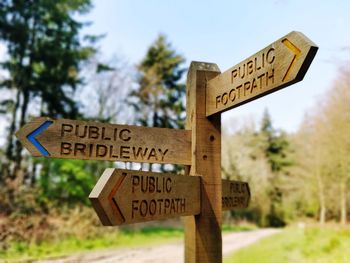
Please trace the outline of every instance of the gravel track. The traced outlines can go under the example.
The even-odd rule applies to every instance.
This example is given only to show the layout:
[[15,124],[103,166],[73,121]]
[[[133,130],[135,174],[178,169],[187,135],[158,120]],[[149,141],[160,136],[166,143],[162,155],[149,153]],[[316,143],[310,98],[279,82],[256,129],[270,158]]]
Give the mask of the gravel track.
[[[42,263],[113,263],[117,262],[122,263],[176,263],[183,262],[184,254],[184,250],[183,241],[178,241],[167,244],[148,246],[133,248],[128,248],[87,252],[76,254],[61,258],[47,260],[35,261]],[[258,230],[232,233],[223,235],[223,254],[224,256],[242,248],[250,245],[265,237],[275,234],[281,231],[276,229],[260,229]]]

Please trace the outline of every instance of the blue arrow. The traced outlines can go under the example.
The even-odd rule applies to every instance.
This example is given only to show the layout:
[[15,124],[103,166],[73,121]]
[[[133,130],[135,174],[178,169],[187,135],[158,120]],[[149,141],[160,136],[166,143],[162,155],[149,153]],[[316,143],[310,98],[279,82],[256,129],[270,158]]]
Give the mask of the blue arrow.
[[43,156],[48,156],[50,155],[46,149],[37,141],[36,137],[50,126],[53,122],[54,121],[45,121],[45,122],[27,136],[28,140],[34,145]]

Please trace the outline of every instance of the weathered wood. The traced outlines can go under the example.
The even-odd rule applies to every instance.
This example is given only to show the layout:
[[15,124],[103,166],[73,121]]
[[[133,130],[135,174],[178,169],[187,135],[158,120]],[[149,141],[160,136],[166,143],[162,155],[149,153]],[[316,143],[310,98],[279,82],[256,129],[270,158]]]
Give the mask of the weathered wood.
[[206,116],[225,111],[243,104],[295,83],[302,80],[310,65],[316,53],[318,48],[314,43],[301,33],[293,31],[245,60],[209,81],[206,96]]
[[229,210],[237,208],[247,208],[249,204],[251,196],[250,195],[250,191],[248,183],[245,182],[235,181],[223,179],[222,182],[222,210]]
[[[121,161],[134,162],[159,163],[187,164],[191,164],[191,132],[186,130],[159,128],[152,128],[137,126],[111,124],[63,119],[56,120],[43,117],[39,117],[34,119],[25,125],[18,131],[16,135],[33,156],[39,157],[43,156],[47,157],[76,159],[97,160]],[[27,137],[34,131],[35,131],[45,123],[49,125],[34,137],[48,153],[46,155],[35,146]]]
[[195,215],[200,213],[200,176],[184,176],[171,174],[115,169],[110,168],[105,170],[103,174],[91,192],[89,197],[95,210],[103,225],[109,226],[136,223],[170,218],[189,215]]
[[187,217],[185,220],[185,262],[190,263],[194,262],[199,263],[214,263],[222,262],[222,248],[221,225],[222,220],[221,197],[221,115],[214,116],[208,120],[205,115],[205,91],[207,81],[221,73],[215,64],[196,62],[192,62],[187,77],[187,108],[186,128],[192,131],[192,165],[187,169],[190,175],[200,174],[202,176],[201,193],[201,212],[198,216]]

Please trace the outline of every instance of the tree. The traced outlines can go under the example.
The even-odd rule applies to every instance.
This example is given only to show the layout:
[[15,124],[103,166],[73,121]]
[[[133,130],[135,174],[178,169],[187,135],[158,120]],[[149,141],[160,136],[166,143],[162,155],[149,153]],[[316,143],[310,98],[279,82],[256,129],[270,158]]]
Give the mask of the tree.
[[281,171],[286,167],[291,165],[291,161],[288,157],[288,147],[289,145],[286,133],[282,131],[278,131],[273,128],[271,119],[269,114],[267,110],[265,110],[263,116],[261,123],[260,133],[263,138],[263,142],[262,146],[266,156],[269,162],[271,167],[271,171],[274,173]]
[[268,194],[267,194],[269,187],[270,168],[264,153],[259,146],[260,145],[257,139],[255,127],[248,126],[238,129],[235,133],[230,135],[224,134],[222,140],[222,165],[223,176],[227,179],[249,182],[250,189],[252,194],[252,199],[248,209],[231,211],[230,213],[233,218],[240,218],[244,217],[262,226],[266,226],[266,218],[269,211],[270,201]]
[[185,69],[180,67],[185,59],[176,53],[163,35],[159,35],[157,39],[148,50],[145,57],[138,66],[139,73],[138,80],[139,88],[131,92],[133,99],[131,103],[135,109],[138,116],[137,121],[140,125],[155,127],[180,128],[184,128],[185,112],[185,85],[180,82]]
[[[304,215],[313,216],[318,214],[318,219],[320,224],[324,224],[326,221],[328,197],[329,195],[329,187],[325,186],[330,185],[329,172],[327,161],[329,154],[325,146],[326,142],[325,140],[326,136],[324,128],[326,124],[324,116],[322,113],[322,103],[320,102],[314,112],[309,112],[305,117],[299,130],[294,138],[294,153],[293,153],[296,164],[292,167],[291,172],[293,176],[289,181],[294,196],[296,196],[294,202],[299,203],[298,208]],[[306,187],[308,191],[304,191]]]
[[347,217],[347,189],[350,182],[350,136],[349,138],[350,130],[350,83],[349,70],[342,72],[342,73],[327,94],[324,107],[322,112],[324,117],[326,120],[326,124],[323,128],[325,132],[325,145],[329,155],[327,159],[330,167],[331,174],[333,174],[333,183],[338,182],[338,187],[337,191],[339,194],[340,222],[346,225]]
[[271,171],[271,175],[269,179],[269,194],[271,199],[271,203],[270,210],[268,217],[269,224],[273,226],[281,226],[285,225],[285,214],[283,210],[283,192],[281,188],[282,186],[281,184],[283,175],[285,175],[285,168],[292,164],[288,153],[289,149],[289,144],[287,136],[284,132],[275,130],[272,125],[272,122],[269,114],[267,110],[265,110],[262,120],[261,125],[260,132],[256,135],[261,138],[261,146],[270,166]]
[[101,175],[104,169],[99,167],[98,162],[82,160],[69,160],[57,159],[51,160],[45,159],[43,162],[49,167],[45,171],[41,169],[41,174],[38,183],[40,187],[36,197],[40,205],[43,209],[45,211],[53,205],[54,207],[71,206],[78,204],[91,205],[87,197],[94,185],[95,185],[99,175]]
[[83,87],[79,93],[81,99],[82,111],[86,117],[103,122],[118,123],[131,123],[129,113],[131,112],[124,108],[131,106],[126,103],[127,96],[132,86],[132,78],[135,73],[125,60],[119,57],[114,57],[106,62],[102,62],[97,53],[92,60],[91,65],[83,74],[90,76],[88,80],[89,84],[88,87]]
[[317,103],[314,112],[305,119],[301,128],[298,133],[299,146],[297,151],[299,155],[298,160],[298,166],[302,168],[302,172],[300,174],[304,175],[303,179],[307,179],[303,183],[308,185],[311,190],[316,189],[317,193],[319,212],[319,220],[322,225],[326,221],[327,217],[334,216],[340,211],[340,222],[345,225],[347,218],[347,188],[350,181],[350,140],[348,135],[350,132],[350,94],[349,89],[350,83],[349,72],[343,72],[321,101]]
[[65,117],[75,117],[79,114],[77,105],[72,98],[75,90],[78,85],[82,84],[83,80],[78,74],[83,62],[87,60],[96,50],[90,45],[99,38],[92,36],[86,36],[86,45],[82,43],[79,32],[86,24],[79,22],[75,19],[75,14],[84,14],[91,8],[90,0],[64,0],[60,1],[46,0],[5,0],[0,3],[0,38],[7,45],[8,59],[1,64],[1,68],[8,72],[9,77],[0,83],[0,87],[9,90],[13,93],[13,98],[8,100],[2,100],[0,104],[8,109],[7,113],[11,119],[7,140],[6,159],[2,174],[11,185],[17,180],[17,186],[23,182],[26,173],[21,169],[22,158],[22,145],[14,139],[14,132],[24,125],[31,111],[29,105],[40,105],[39,114],[54,117],[60,116]]
[[[182,76],[185,71],[181,66],[184,61],[183,57],[175,52],[167,41],[164,35],[159,35],[155,42],[149,48],[145,57],[138,66],[139,75],[138,78],[138,89],[131,92],[131,96],[130,103],[136,111],[136,123],[144,126],[170,128],[184,128],[185,116],[185,85],[180,83]],[[179,166],[172,166],[174,171],[179,171]],[[149,164],[149,170],[152,170],[152,164]],[[161,170],[164,170],[164,165],[161,165]]]

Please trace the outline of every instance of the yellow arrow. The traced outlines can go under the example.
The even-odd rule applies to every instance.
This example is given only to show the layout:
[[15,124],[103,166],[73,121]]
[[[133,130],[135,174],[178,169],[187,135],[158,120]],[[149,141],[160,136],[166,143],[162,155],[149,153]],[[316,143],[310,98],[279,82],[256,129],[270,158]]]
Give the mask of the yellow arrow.
[[289,77],[291,70],[292,72],[292,67],[294,66],[296,62],[299,58],[301,54],[301,50],[298,48],[291,42],[286,38],[282,40],[282,43],[285,45],[295,54],[290,65],[289,66],[282,80],[283,81],[284,81]]
[[206,108],[206,117],[210,116],[214,114],[223,112],[251,101],[286,87],[302,80],[306,73],[317,51],[318,47],[310,40],[306,36],[299,32],[292,31],[292,32],[272,43],[263,49],[222,73],[207,81],[205,102]]

